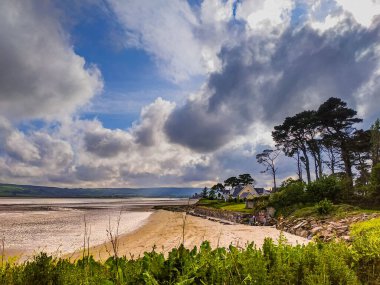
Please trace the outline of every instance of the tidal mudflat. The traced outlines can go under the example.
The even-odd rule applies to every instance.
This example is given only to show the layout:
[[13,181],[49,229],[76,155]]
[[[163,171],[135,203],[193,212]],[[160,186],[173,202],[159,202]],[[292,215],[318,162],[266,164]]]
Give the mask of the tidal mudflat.
[[4,241],[5,253],[9,255],[17,254],[25,257],[37,252],[43,251],[53,254],[61,255],[80,249],[83,245],[86,223],[90,246],[101,244],[108,240],[107,229],[116,232],[118,221],[120,221],[118,226],[119,234],[129,233],[141,227],[152,213],[152,207],[156,205],[187,204],[188,199],[142,198],[118,199],[53,199],[1,198],[0,203],[0,236]]

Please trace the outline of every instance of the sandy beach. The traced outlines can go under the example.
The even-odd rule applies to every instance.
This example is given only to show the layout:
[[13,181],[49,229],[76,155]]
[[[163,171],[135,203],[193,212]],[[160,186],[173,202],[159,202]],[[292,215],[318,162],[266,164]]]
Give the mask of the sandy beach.
[[42,251],[55,256],[65,255],[82,248],[87,224],[87,229],[90,245],[98,245],[108,241],[107,230],[115,228],[119,217],[119,234],[125,234],[131,232],[144,225],[149,216],[154,212],[153,207],[158,205],[170,205],[187,204],[189,199],[165,198],[137,198],[120,199],[64,198],[60,199],[42,198],[0,198],[0,238],[1,244],[0,251],[6,258],[15,256],[21,261],[31,258]]
[[[255,227],[241,224],[227,225],[201,218],[187,215],[185,219],[184,213],[174,212],[160,210],[155,212],[150,216],[142,227],[132,232],[119,237],[119,246],[118,255],[137,258],[147,251],[155,250],[167,254],[172,248],[177,247],[184,241],[185,247],[190,248],[200,245],[203,241],[208,240],[213,248],[218,246],[227,247],[232,244],[243,248],[247,243],[254,242],[257,246],[261,247],[266,236],[276,240],[280,237],[280,231],[272,227]],[[95,246],[90,249],[91,254],[97,259],[104,260],[108,258],[112,252],[112,247],[110,242],[101,245]],[[289,244],[305,244],[309,240],[287,233],[283,233]],[[66,256],[72,259],[76,259],[81,257],[83,253],[77,252]],[[184,235],[183,234],[183,226],[185,222]]]

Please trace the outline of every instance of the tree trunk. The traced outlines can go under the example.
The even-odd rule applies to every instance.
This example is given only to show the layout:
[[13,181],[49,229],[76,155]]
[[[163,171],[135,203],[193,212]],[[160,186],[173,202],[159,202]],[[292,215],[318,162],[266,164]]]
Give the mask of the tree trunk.
[[334,150],[332,147],[328,149],[328,151],[330,154],[330,164],[331,172],[334,176],[335,172],[335,163],[336,159],[335,158]]
[[319,173],[319,174],[320,179],[323,175],[322,157],[321,156],[321,149],[322,148],[318,147],[317,156],[318,169]]
[[277,190],[276,181],[276,176],[274,172],[273,175],[274,188],[275,192]]
[[302,167],[300,157],[298,149],[297,151],[297,168],[298,174],[297,172],[300,181],[303,181],[302,172]]
[[302,147],[304,148],[301,148],[301,150],[304,156],[304,160],[305,168],[307,176],[307,179],[308,185],[311,181],[310,169],[310,165],[309,156],[308,158],[306,147]]
[[344,141],[341,145],[341,152],[342,158],[344,165],[345,170],[348,181],[348,185],[352,190],[353,186],[353,180],[352,165],[350,157],[350,154],[346,147]]
[[317,181],[319,178],[318,165],[316,157],[314,155],[313,159],[314,157],[314,161],[315,175]]

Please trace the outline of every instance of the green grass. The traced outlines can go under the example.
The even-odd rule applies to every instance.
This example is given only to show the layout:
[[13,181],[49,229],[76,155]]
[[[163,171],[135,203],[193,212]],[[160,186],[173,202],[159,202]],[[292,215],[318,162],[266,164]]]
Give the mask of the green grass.
[[239,212],[248,213],[252,213],[252,209],[246,209],[245,207],[245,203],[237,203],[235,204],[222,206],[220,209],[226,210],[229,211]]
[[226,202],[219,200],[214,200],[202,199],[196,204],[199,206],[212,208],[216,209],[220,209],[228,211],[238,212],[247,213],[252,213],[252,209],[245,209],[245,202]]
[[352,236],[356,237],[361,236],[361,235],[370,233],[378,236],[379,240],[380,238],[380,216],[379,218],[375,218],[370,220],[365,221],[356,223],[352,225],[351,226],[351,230],[350,232]]
[[300,205],[294,205],[285,209],[287,212],[286,216],[291,216],[295,218],[313,217],[318,218],[324,218],[339,219],[356,215],[361,214],[365,214],[380,213],[380,211],[376,210],[369,209],[365,209],[355,206],[344,204],[339,204],[337,205],[333,205],[330,213],[326,215],[319,215],[316,205],[306,205],[308,206]]

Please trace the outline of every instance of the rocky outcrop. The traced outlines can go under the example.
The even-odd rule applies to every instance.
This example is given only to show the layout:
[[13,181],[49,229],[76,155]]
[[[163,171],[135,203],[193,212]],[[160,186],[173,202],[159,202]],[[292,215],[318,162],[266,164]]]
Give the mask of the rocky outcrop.
[[324,241],[329,241],[335,239],[350,241],[349,228],[352,223],[354,223],[371,219],[380,216],[380,214],[360,214],[336,220],[325,218],[317,218],[313,217],[307,218],[294,218],[290,217],[283,221],[279,221],[276,227],[281,230],[300,236],[310,239],[314,238],[318,238]]

